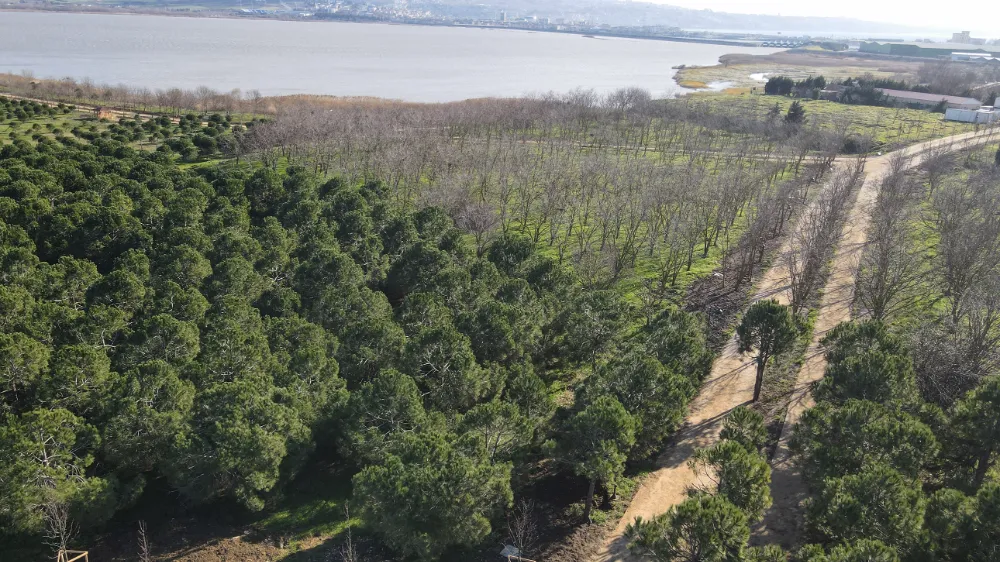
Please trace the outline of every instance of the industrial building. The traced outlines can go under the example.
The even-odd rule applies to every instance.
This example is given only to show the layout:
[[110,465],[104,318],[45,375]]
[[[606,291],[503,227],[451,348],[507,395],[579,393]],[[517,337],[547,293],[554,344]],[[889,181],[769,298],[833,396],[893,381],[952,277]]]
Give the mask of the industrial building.
[[985,44],[985,39],[975,38],[971,37],[971,31],[963,31],[958,33],[953,33],[951,42],[961,44],[971,44],[980,45]]
[[991,106],[982,106],[979,110],[951,108],[947,109],[945,116],[946,120],[977,124],[989,124],[1000,121],[1000,112]]
[[950,59],[954,62],[1000,62],[1000,58],[991,53],[979,52],[980,53],[972,52],[953,52]]
[[888,99],[901,105],[923,107],[930,108],[935,107],[944,102],[947,108],[970,110],[977,110],[983,105],[980,100],[973,98],[935,94],[889,89],[879,89]]
[[980,54],[985,56],[1000,57],[1000,45],[984,45],[972,49],[970,44],[954,43],[938,43],[862,41],[859,48],[859,52],[900,56],[932,58],[950,57],[953,53]]

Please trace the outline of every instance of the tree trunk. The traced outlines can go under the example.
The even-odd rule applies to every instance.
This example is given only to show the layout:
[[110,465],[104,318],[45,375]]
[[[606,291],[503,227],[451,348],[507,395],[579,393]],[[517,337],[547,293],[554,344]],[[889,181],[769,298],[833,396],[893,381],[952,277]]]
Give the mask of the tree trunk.
[[983,482],[990,465],[990,458],[992,455],[992,447],[983,452],[978,459],[974,483],[976,489],[980,488]]
[[589,483],[589,487],[585,504],[585,508],[584,517],[589,524],[591,521],[591,514],[596,484],[596,478],[592,478]]
[[757,363],[756,376],[756,380],[754,390],[753,399],[753,403],[756,403],[759,399],[762,387],[763,378],[765,365],[765,361],[759,360]]

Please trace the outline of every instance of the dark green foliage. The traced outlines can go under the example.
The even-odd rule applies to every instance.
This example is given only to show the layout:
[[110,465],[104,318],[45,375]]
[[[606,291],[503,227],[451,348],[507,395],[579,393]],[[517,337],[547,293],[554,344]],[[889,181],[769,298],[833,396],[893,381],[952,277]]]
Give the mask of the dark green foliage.
[[826,480],[818,496],[813,498],[808,508],[807,525],[816,533],[834,542],[875,539],[904,553],[918,544],[923,520],[925,501],[919,483],[886,466],[876,465],[865,469],[857,474]]
[[759,399],[765,369],[768,363],[773,357],[782,353],[793,344],[797,335],[797,328],[789,307],[780,304],[775,300],[764,300],[755,303],[749,307],[736,331],[740,353],[746,353],[756,350],[755,362],[757,367],[756,380],[753,398],[754,403]]
[[498,270],[509,275],[515,275],[527,259],[533,254],[535,245],[529,237],[522,235],[511,233],[501,236],[491,244],[486,254],[489,260],[497,266]]
[[958,490],[950,489],[942,489],[929,496],[925,513],[923,550],[928,561],[960,561],[968,546],[965,541],[968,524],[973,519],[974,502]]
[[635,351],[611,361],[598,370],[587,383],[584,394],[586,399],[593,400],[601,396],[610,396],[616,399],[636,418],[636,442],[632,453],[641,459],[656,452],[665,438],[674,432],[683,421],[687,399],[692,393],[691,385],[684,377],[668,369],[656,359],[648,356],[643,351]]
[[723,428],[720,434],[720,439],[737,442],[748,451],[758,453],[762,451],[768,439],[767,429],[764,423],[764,417],[758,412],[746,406],[741,406],[732,410],[727,416],[723,423]]
[[[345,470],[358,471],[358,498],[369,522],[399,551],[434,558],[450,544],[476,544],[490,531],[492,518],[510,501],[510,461],[534,462],[544,454],[556,408],[550,385],[567,366],[597,367],[607,391],[642,409],[643,438],[649,451],[678,424],[685,404],[708,362],[698,324],[675,312],[643,337],[660,360],[602,366],[635,319],[619,292],[585,290],[570,269],[537,254],[530,240],[506,236],[486,247],[483,259],[441,208],[411,210],[394,205],[390,191],[379,184],[353,185],[334,179],[322,184],[301,168],[251,170],[228,165],[189,173],[176,168],[172,151],[189,160],[216,156],[228,128],[223,121],[195,116],[180,120],[121,121],[85,143],[15,143],[0,149],[0,331],[0,512],[2,532],[37,541],[46,501],[68,506],[76,524],[98,526],[141,494],[143,481],[167,482],[191,504],[229,497],[251,511],[269,507],[314,451],[339,450]],[[634,445],[637,422],[613,397],[596,396],[571,422],[567,469],[613,485]],[[164,151],[149,153],[128,147],[139,135],[172,138]],[[46,439],[57,462],[40,463],[29,453],[38,438]],[[53,486],[35,486],[42,472]]]
[[746,549],[744,556],[745,562],[787,562],[788,556],[778,545],[768,545],[763,547],[753,547]]
[[770,485],[771,469],[766,459],[755,451],[749,451],[736,441],[724,440],[709,448],[700,450],[692,458],[692,464],[695,468],[704,467],[711,476],[714,485],[709,492],[724,498],[737,507],[745,514],[750,522],[759,521],[767,508],[771,506]]
[[988,560],[994,558],[1000,547],[1000,483],[990,482],[982,487],[977,493],[974,499],[972,512],[966,523],[966,543],[964,548],[960,549],[958,559],[967,561]]
[[806,477],[816,483],[822,482],[824,478],[839,477],[856,473],[868,467],[883,464],[892,468],[911,478],[919,478],[924,468],[934,457],[938,447],[934,436],[930,429],[911,415],[868,401],[850,400],[840,407],[827,403],[821,403],[805,413],[796,428],[791,447],[794,453],[801,457],[801,466]]
[[899,562],[900,558],[895,549],[875,540],[862,539],[850,543],[834,546],[827,555],[820,546],[812,545],[803,548],[796,557],[796,561],[805,562]]
[[676,308],[669,308],[657,316],[643,331],[646,352],[651,354],[668,368],[687,377],[694,391],[711,369],[713,355],[708,348],[703,323],[699,317]]
[[964,476],[964,483],[971,486],[973,490],[982,485],[988,471],[994,466],[1000,447],[1000,377],[993,376],[989,378],[955,405],[951,423],[951,429],[946,450],[954,465],[954,469]]
[[203,501],[221,496],[231,496],[251,511],[264,508],[264,494],[272,489],[281,480],[283,467],[291,474],[304,460],[310,448],[310,432],[296,416],[295,410],[275,401],[270,390],[247,381],[217,383],[195,399],[190,434],[175,435],[175,450],[167,461],[166,475],[179,490],[194,501]]
[[615,480],[621,476],[628,453],[635,443],[635,419],[626,410],[618,400],[610,396],[601,396],[570,419],[564,432],[557,444],[559,456],[567,463],[571,465],[576,474],[587,478],[589,485],[585,506],[584,516],[589,519],[592,505],[595,486],[599,481],[612,486]]
[[[101,442],[97,430],[69,412],[61,409],[36,409],[17,416],[8,415],[0,429],[0,514],[6,531],[38,533],[44,529],[46,508],[53,505],[67,506],[75,519],[87,526],[98,526],[113,514],[116,502],[113,482],[109,479],[86,476],[85,471],[94,461],[93,453]],[[98,509],[107,505],[111,509]]]
[[511,465],[490,463],[483,441],[478,439],[457,439],[453,436],[436,432],[419,432],[402,435],[395,440],[377,465],[369,466],[354,477],[355,497],[361,500],[362,509],[371,526],[397,551],[425,560],[437,560],[446,548],[453,545],[474,545],[487,536],[491,530],[490,519],[513,501],[509,483]]
[[703,562],[728,562],[741,560],[750,534],[747,518],[738,508],[720,496],[699,494],[673,507],[666,513],[646,522],[639,518],[625,529],[630,551],[655,562],[672,562],[678,560],[687,560]]
[[883,324],[876,322],[868,322],[842,324],[833,330],[823,341],[828,362],[826,376],[815,391],[817,399],[842,403],[850,399],[868,400],[887,404],[891,402],[907,405],[915,404],[919,398],[912,363],[902,342],[888,332]]
[[792,124],[799,124],[803,122],[805,118],[805,109],[799,101],[794,101],[790,106],[785,117],[785,122]]
[[[400,554],[436,559],[451,545],[476,545],[485,539],[510,501],[513,462],[520,478],[545,464],[589,479],[588,506],[598,481],[614,489],[628,459],[651,455],[676,428],[711,362],[701,321],[677,309],[666,311],[643,329],[621,291],[585,288],[571,268],[537,252],[531,239],[511,234],[477,247],[441,208],[411,209],[386,185],[319,178],[293,164],[285,171],[236,163],[182,170],[176,162],[212,159],[232,149],[236,134],[226,117],[190,115],[177,122],[165,117],[77,127],[72,141],[51,142],[39,125],[37,142],[6,143],[0,150],[0,532],[37,545],[49,504],[68,508],[72,521],[90,531],[141,498],[145,481],[169,488],[185,506],[224,499],[254,511],[273,507],[312,455],[355,477],[355,504],[369,526]],[[555,397],[574,391],[579,399],[558,413]],[[154,153],[133,143],[162,142]],[[16,104],[30,121],[34,106]]]
[[557,330],[565,334],[561,339],[559,352],[553,355],[568,357],[571,361],[580,362],[588,361],[595,363],[602,352],[608,349],[615,342],[628,319],[628,306],[618,293],[607,289],[583,293],[567,306],[562,315],[556,319]]
[[769,77],[764,89],[766,95],[789,95],[792,91],[796,83],[790,78],[782,76],[775,76],[770,78]]

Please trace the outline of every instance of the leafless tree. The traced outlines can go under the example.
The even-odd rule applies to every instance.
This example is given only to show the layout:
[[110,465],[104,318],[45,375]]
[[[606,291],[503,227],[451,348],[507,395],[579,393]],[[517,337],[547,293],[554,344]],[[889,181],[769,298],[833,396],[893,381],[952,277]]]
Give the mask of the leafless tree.
[[905,173],[910,162],[900,155],[892,160],[890,173],[881,180],[876,200],[870,212],[870,219],[866,245],[861,254],[855,272],[855,298],[873,319],[883,320],[913,303],[925,272],[923,252],[916,247],[914,229],[917,218],[915,202],[920,200],[919,186]]
[[138,543],[138,556],[140,562],[152,562],[152,556],[151,547],[148,539],[147,526],[144,520],[140,520],[138,524],[138,535],[137,539]]
[[535,504],[533,500],[521,498],[507,513],[507,526],[508,534],[507,539],[509,543],[520,551],[522,557],[529,557],[535,554],[534,550],[538,543],[540,536]]
[[789,276],[792,311],[797,314],[802,312],[821,285],[823,272],[827,261],[839,241],[842,221],[845,217],[848,205],[859,179],[853,168],[847,168],[836,173],[827,186],[808,209],[795,227],[792,244],[782,258]]
[[349,501],[344,506],[345,520],[348,522],[346,532],[346,538],[344,543],[339,550],[338,554],[341,562],[362,562],[353,540],[352,529],[352,525],[349,507]]
[[947,296],[950,300],[952,322],[957,324],[963,314],[969,292],[1000,265],[1000,215],[997,211],[1000,206],[1000,192],[997,188],[997,174],[990,169],[973,175],[968,181],[950,182],[940,188],[933,200],[935,222],[940,239],[938,248]]
[[56,496],[55,490],[50,490],[45,501],[41,507],[43,512],[45,527],[45,534],[46,543],[56,551],[66,551],[78,534],[79,528],[71,519],[69,506],[65,500]]

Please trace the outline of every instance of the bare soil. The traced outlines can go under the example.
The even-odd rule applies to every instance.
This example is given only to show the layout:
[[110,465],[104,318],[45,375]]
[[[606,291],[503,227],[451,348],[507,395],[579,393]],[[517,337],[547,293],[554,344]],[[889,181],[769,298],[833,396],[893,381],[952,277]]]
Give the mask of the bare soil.
[[[892,154],[869,160],[867,168],[868,178],[849,213],[827,282],[815,327],[813,341],[797,380],[775,456],[771,490],[775,503],[756,530],[753,543],[792,545],[798,542],[801,530],[801,501],[805,495],[801,477],[789,460],[787,445],[791,427],[812,403],[810,388],[822,377],[825,367],[817,342],[837,324],[849,319],[853,297],[853,271],[857,253],[864,246],[869,207],[874,198],[878,179],[885,170]],[[658,469],[646,479],[623,517],[592,561],[597,562],[620,562],[637,560],[628,551],[624,533],[626,526],[638,517],[647,519],[663,513],[686,498],[688,489],[696,483],[696,475],[687,465],[695,450],[715,444],[725,416],[736,407],[751,402],[756,372],[752,361],[739,353],[734,335],[728,342],[717,359],[697,398],[692,402],[686,424],[679,432],[671,445],[657,461]],[[788,273],[779,262],[768,270],[760,281],[754,299],[774,298],[786,304],[789,300]],[[933,144],[949,144],[955,149],[985,140],[988,133],[971,133],[940,140]],[[908,154],[917,154],[933,143],[923,143],[906,149]],[[786,244],[791,244],[795,236],[785,236]],[[917,156],[912,165],[920,162]]]
[[[781,435],[772,462],[771,492],[773,501],[772,507],[766,512],[763,524],[756,529],[751,541],[753,545],[777,544],[787,549],[800,545],[803,528],[803,511],[802,504],[807,492],[799,470],[792,461],[788,447],[795,425],[805,411],[813,406],[812,389],[825,373],[826,361],[820,342],[838,324],[852,319],[856,265],[865,246],[870,218],[870,209],[876,198],[879,182],[889,168],[894,152],[886,155],[868,160],[866,167],[867,178],[846,221],[824,290],[814,329],[812,341],[806,353],[806,359],[799,372],[789,403]],[[921,152],[936,144],[950,144],[953,151],[984,142],[991,138],[992,132],[961,135],[910,147],[901,151],[912,156],[909,167],[919,166],[923,156]]]
[[[717,441],[722,422],[731,410],[741,405],[750,403],[753,394],[756,372],[752,359],[739,353],[735,334],[726,342],[699,394],[691,404],[686,424],[677,434],[668,450],[657,460],[658,469],[644,481],[624,516],[593,559],[602,562],[614,562],[635,560],[628,551],[624,533],[626,526],[638,517],[649,519],[666,511],[686,498],[688,490],[696,483],[696,474],[688,467],[688,461],[697,449],[710,446]],[[751,301],[774,298],[784,303],[788,302],[788,274],[780,264],[771,266],[760,279]],[[787,235],[779,253],[784,253],[785,247],[795,237]]]

